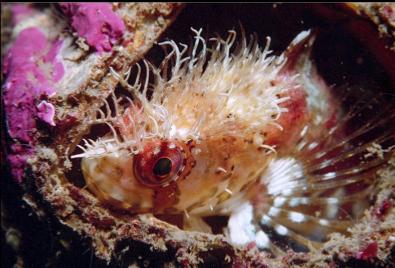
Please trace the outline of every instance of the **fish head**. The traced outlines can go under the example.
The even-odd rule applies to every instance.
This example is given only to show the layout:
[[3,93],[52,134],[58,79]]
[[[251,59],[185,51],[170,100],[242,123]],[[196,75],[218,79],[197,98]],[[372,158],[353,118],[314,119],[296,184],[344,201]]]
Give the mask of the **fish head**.
[[[133,92],[134,99],[129,99],[123,107],[118,97],[113,96],[115,115],[108,111],[110,134],[105,138],[87,145],[84,153],[76,156],[82,158],[82,171],[88,187],[100,200],[128,210],[134,213],[187,213],[207,215],[225,211],[229,203],[245,199],[275,156],[293,143],[310,116],[305,86],[301,83],[299,71],[307,64],[311,64],[308,57],[314,37],[310,31],[301,33],[291,44],[287,51],[279,56],[273,56],[269,50],[269,41],[265,48],[260,48],[255,38],[248,43],[243,33],[241,42],[235,47],[236,33],[231,30],[227,40],[216,38],[214,44],[208,48],[204,39],[200,35],[202,31],[196,31],[195,41],[186,57],[186,47],[178,46],[172,41],[166,41],[161,45],[170,45],[172,49],[161,66],[167,66],[169,61],[173,59],[171,68],[164,67],[156,68],[145,62],[146,68],[155,76],[151,85],[148,78],[139,83],[140,67],[134,86],[126,85],[126,81],[119,74],[115,74],[120,81]],[[107,117],[101,111],[102,116],[93,120],[102,123]]]

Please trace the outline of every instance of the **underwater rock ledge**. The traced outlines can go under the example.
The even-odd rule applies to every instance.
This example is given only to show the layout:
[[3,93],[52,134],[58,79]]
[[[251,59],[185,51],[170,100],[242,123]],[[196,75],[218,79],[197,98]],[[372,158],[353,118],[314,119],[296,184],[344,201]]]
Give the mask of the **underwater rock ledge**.
[[[395,150],[389,152],[388,165],[379,170],[376,188],[378,192],[372,205],[358,222],[350,228],[351,236],[344,236],[334,232],[318,251],[298,253],[290,250],[275,259],[272,254],[260,251],[254,242],[241,246],[232,245],[225,236],[184,230],[148,214],[132,215],[103,206],[99,200],[75,183],[70,182],[67,177],[75,164],[70,158],[70,152],[76,150],[81,135],[90,133],[85,119],[90,112],[102,106],[102,100],[107,98],[119,82],[110,71],[110,67],[118,73],[125,73],[131,65],[141,60],[165,31],[173,23],[185,6],[178,4],[163,3],[127,4],[118,3],[104,6],[106,15],[112,8],[112,13],[103,17],[111,21],[96,20],[106,25],[105,34],[115,29],[111,37],[87,37],[88,26],[79,32],[78,23],[72,23],[75,14],[70,14],[76,7],[44,6],[29,5],[16,8],[16,4],[2,5],[2,21],[7,8],[13,19],[12,33],[7,49],[8,53],[2,60],[4,76],[2,89],[5,108],[5,121],[2,132],[2,147],[7,149],[7,164],[2,163],[2,174],[10,173],[2,182],[2,227],[5,239],[12,249],[5,249],[8,254],[15,249],[19,266],[38,267],[44,265],[45,260],[28,262],[35,258],[29,252],[45,241],[28,241],[24,234],[29,232],[27,227],[13,218],[13,206],[20,206],[19,216],[31,224],[37,224],[40,235],[52,244],[53,249],[70,251],[77,256],[84,253],[77,250],[91,249],[91,254],[98,258],[94,267],[115,267],[133,263],[140,266],[223,267],[326,267],[372,265],[379,267],[391,264],[395,241]],[[20,44],[26,48],[32,38],[38,38],[32,45],[33,54],[18,54]],[[56,267],[67,267],[67,263],[59,263],[56,256],[48,257],[47,264]],[[90,12],[83,13],[80,9],[78,16],[91,16]],[[28,77],[32,72],[39,83]],[[67,260],[77,267],[83,264]],[[88,18],[85,23],[96,21]],[[24,215],[33,212],[32,217]],[[388,22],[389,29],[394,26]]]

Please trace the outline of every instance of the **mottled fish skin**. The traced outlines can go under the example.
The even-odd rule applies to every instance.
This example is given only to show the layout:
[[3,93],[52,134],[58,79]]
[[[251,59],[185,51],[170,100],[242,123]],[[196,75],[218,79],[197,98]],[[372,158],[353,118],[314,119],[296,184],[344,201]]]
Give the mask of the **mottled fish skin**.
[[[269,250],[278,255],[290,248],[297,251],[315,250],[329,238],[329,234],[336,232],[347,234],[347,230],[369,208],[372,196],[376,193],[377,172],[385,167],[395,157],[395,126],[391,123],[395,118],[394,99],[378,95],[374,96],[355,90],[355,92],[343,97],[343,101],[357,99],[358,101],[343,110],[336,120],[331,119],[315,126],[310,121],[300,134],[300,139],[291,151],[275,159],[262,175],[260,187],[256,187],[254,197],[248,202],[244,202],[241,208],[231,215],[229,225],[230,240],[236,244],[254,242],[261,248]],[[360,122],[350,130],[351,123]],[[264,195],[260,194],[264,190]]]
[[[111,118],[110,107],[106,114],[100,110],[91,123],[107,123],[113,133],[95,142],[87,142],[83,154],[73,157],[83,157],[82,168],[89,189],[103,201],[112,202],[133,212],[176,213],[207,215],[219,213],[222,203],[233,199],[233,194],[244,197],[250,188],[259,181],[260,176],[282,146],[287,147],[294,143],[293,133],[299,133],[309,116],[305,91],[294,69],[296,59],[295,50],[302,55],[304,51],[301,46],[309,48],[314,37],[310,31],[302,32],[289,47],[286,53],[279,56],[271,56],[269,49],[270,38],[264,50],[260,48],[256,40],[252,39],[247,43],[244,33],[239,44],[235,45],[236,33],[231,30],[226,40],[216,39],[209,51],[200,31],[195,31],[195,41],[189,55],[185,55],[186,47],[178,47],[172,40],[161,44],[172,46],[172,51],[165,59],[162,66],[173,60],[171,69],[157,69],[145,62],[155,79],[151,101],[145,95],[150,89],[147,80],[139,81],[140,67],[135,85],[125,85],[133,93],[134,99],[129,101],[128,109],[121,106],[116,96],[112,96],[117,116]],[[161,163],[170,162],[169,176],[154,176],[152,172],[161,158]],[[115,74],[121,82],[126,83],[119,74]],[[170,78],[166,80],[165,75],[170,73]],[[288,63],[287,56],[293,57]]]
[[[137,77],[134,83],[128,83],[129,74],[112,73],[133,98],[115,96],[114,92],[110,98],[111,106],[106,99],[103,109],[94,112],[87,124],[108,124],[110,133],[94,141],[85,139],[82,153],[71,157],[82,158],[82,169],[88,188],[100,201],[114,205],[134,213],[185,214],[184,228],[210,232],[210,228],[200,217],[212,215],[231,215],[230,230],[234,229],[232,218],[240,214],[240,210],[246,203],[252,208],[250,224],[255,231],[250,239],[271,233],[292,240],[296,248],[303,249],[320,244],[332,230],[344,231],[351,220],[340,217],[343,210],[353,217],[358,217],[365,206],[366,202],[350,207],[351,203],[367,196],[372,187],[362,183],[374,178],[374,170],[384,164],[393,148],[394,126],[378,135],[365,139],[371,130],[387,124],[389,119],[374,122],[375,118],[369,118],[371,124],[362,124],[351,134],[347,132],[345,126],[367,107],[354,104],[347,109],[341,107],[343,99],[332,95],[331,89],[320,76],[310,56],[315,37],[312,31],[301,32],[291,43],[285,52],[279,56],[270,56],[269,37],[265,48],[261,49],[255,39],[247,40],[242,32],[241,41],[236,45],[236,32],[230,31],[227,40],[216,38],[209,48],[199,32],[195,30],[195,41],[190,49],[183,45],[177,46],[173,40],[161,43],[172,48],[158,69],[145,61],[146,79],[140,79],[141,68],[137,65]],[[360,159],[373,144],[385,145],[383,158],[370,157],[361,165]],[[268,243],[262,246],[277,252],[282,245],[273,245],[267,237]],[[394,106],[385,109],[393,114]]]
[[377,172],[386,167],[390,161],[394,161],[395,153],[395,126],[392,122],[395,118],[395,95],[374,90],[341,86],[332,89],[326,85],[311,62],[306,64],[300,57],[298,63],[294,62],[294,70],[298,71],[307,96],[307,105],[311,113],[301,132],[296,134],[296,142],[290,147],[278,152],[277,156],[262,175],[260,183],[251,194],[252,198],[232,213],[229,222],[229,239],[236,244],[255,242],[259,248],[269,250],[277,256],[290,249],[297,251],[315,251],[328,239],[330,234],[336,232],[348,235],[348,229],[364,214],[376,192]]

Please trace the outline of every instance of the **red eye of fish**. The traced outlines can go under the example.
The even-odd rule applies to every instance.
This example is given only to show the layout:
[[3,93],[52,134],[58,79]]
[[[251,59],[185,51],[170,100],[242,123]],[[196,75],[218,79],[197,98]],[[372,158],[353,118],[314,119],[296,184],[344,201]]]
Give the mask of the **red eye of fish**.
[[144,146],[144,150],[139,154],[134,157],[134,174],[141,184],[151,187],[166,186],[171,182],[177,180],[180,176],[185,166],[185,154],[183,148],[172,142],[166,141],[151,141]]

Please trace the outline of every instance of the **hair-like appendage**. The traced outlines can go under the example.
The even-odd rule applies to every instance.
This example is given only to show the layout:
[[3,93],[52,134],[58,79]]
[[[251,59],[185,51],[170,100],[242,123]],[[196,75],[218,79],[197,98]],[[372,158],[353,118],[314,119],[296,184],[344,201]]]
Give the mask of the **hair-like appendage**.
[[[262,177],[261,182],[267,191],[267,195],[257,195],[254,208],[248,205],[243,207],[241,212],[235,213],[231,219],[232,229],[237,223],[237,219],[251,215],[252,224],[250,228],[255,230],[255,239],[259,240],[259,246],[278,253],[290,247],[296,250],[308,251],[317,249],[328,239],[330,234],[336,232],[347,233],[349,227],[353,225],[369,206],[370,199],[377,194],[377,180],[380,174],[393,160],[393,154],[395,147],[395,130],[394,125],[390,123],[395,119],[394,107],[389,98],[378,94],[373,97],[367,92],[357,90],[351,91],[346,90],[340,100],[351,105],[345,107],[336,123],[327,128],[323,126],[324,122],[317,125],[310,121],[299,134],[300,138],[288,155],[274,160],[267,171]],[[281,241],[274,244],[270,241]]]
[[[110,108],[108,101],[104,100],[104,112],[101,108],[88,120],[88,124],[108,124],[112,135],[84,144],[83,153],[71,157],[99,157],[106,154],[129,153],[138,153],[144,140],[152,138],[174,138],[185,140],[190,138],[199,139],[216,135],[239,135],[250,136],[260,131],[264,126],[273,125],[282,130],[281,125],[276,122],[282,113],[288,110],[279,104],[289,100],[289,96],[279,96],[296,85],[296,76],[283,76],[279,74],[287,59],[283,56],[269,56],[270,37],[266,41],[266,45],[262,50],[259,46],[257,38],[252,36],[248,42],[243,31],[241,41],[235,47],[236,31],[229,31],[228,39],[214,38],[208,40],[213,43],[209,48],[200,31],[192,29],[195,34],[195,40],[191,48],[183,44],[178,45],[173,41],[166,41],[159,44],[163,46],[170,46],[171,50],[165,57],[159,69],[144,60],[145,78],[141,80],[141,66],[136,64],[137,71],[135,81],[129,85],[128,80],[131,69],[124,75],[117,73],[111,68],[111,73],[117,78],[122,86],[131,92],[133,100],[127,97],[117,98],[113,92],[111,98],[114,109]],[[152,92],[152,96],[148,98],[148,92]],[[274,150],[270,145],[262,145]],[[120,105],[127,102],[128,106]]]

